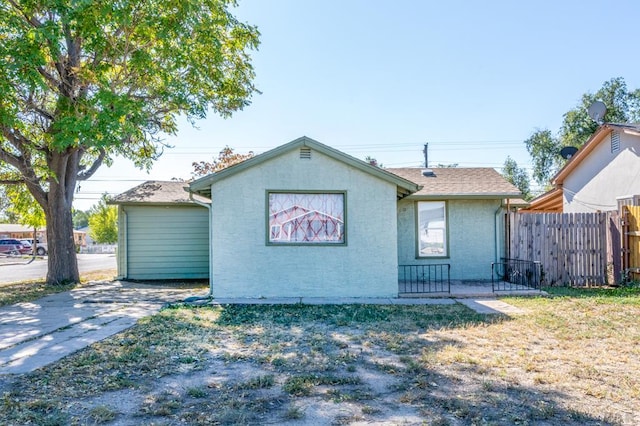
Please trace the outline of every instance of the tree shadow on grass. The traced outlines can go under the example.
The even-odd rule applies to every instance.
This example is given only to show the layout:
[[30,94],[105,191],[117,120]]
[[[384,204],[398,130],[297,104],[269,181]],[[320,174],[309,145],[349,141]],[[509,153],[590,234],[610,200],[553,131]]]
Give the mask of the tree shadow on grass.
[[[69,423],[91,412],[92,406],[79,410],[78,395],[97,400],[110,393],[135,392],[142,402],[135,413],[118,414],[134,421],[203,424],[257,424],[261,423],[304,424],[345,424],[354,422],[422,424],[570,424],[581,425],[618,424],[624,421],[612,415],[572,409],[571,396],[558,390],[540,387],[492,371],[464,357],[440,365],[437,354],[462,352],[467,344],[462,337],[436,337],[428,331],[489,327],[511,319],[505,316],[481,315],[459,304],[446,306],[300,305],[234,305],[204,308],[175,307],[147,320],[125,332],[68,358],[63,365],[55,365],[19,379],[3,399],[7,423],[27,420],[36,423],[50,418],[61,424]],[[176,388],[166,389],[169,382],[190,385]],[[118,378],[105,386],[100,381],[106,377]]]

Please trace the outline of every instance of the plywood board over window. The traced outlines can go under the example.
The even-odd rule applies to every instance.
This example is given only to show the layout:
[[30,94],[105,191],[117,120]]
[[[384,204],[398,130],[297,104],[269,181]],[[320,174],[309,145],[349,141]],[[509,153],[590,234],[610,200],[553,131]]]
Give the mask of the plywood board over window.
[[346,244],[345,213],[345,196],[344,192],[335,193],[331,192],[283,192],[269,191],[268,196],[268,218],[267,243],[272,245],[287,244]]

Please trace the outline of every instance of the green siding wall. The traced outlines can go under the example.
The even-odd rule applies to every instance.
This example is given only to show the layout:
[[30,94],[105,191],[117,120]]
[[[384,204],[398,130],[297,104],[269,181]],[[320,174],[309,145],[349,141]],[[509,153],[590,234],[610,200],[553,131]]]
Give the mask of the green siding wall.
[[121,217],[121,225],[126,222],[126,231],[121,237],[125,237],[127,246],[120,260],[127,263],[125,278],[142,280],[149,279],[183,279],[208,278],[209,268],[208,209],[201,207],[171,206],[125,206],[121,208],[126,215],[126,221]]

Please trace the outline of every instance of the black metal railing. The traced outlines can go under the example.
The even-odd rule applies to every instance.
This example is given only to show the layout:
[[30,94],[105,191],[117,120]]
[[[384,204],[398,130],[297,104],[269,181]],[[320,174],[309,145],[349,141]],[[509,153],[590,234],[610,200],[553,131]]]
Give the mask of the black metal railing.
[[541,286],[542,271],[541,262],[516,259],[502,258],[500,262],[496,262],[492,263],[492,285],[493,291],[507,291],[530,290],[534,289],[539,290]]
[[428,265],[399,265],[398,281],[399,285],[399,294],[408,293],[414,294],[423,293],[450,293],[450,264],[432,264]]

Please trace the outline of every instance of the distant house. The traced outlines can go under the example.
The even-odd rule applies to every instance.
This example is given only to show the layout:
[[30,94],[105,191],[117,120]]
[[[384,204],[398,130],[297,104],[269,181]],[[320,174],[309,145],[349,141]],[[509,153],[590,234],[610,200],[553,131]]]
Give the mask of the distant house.
[[[31,239],[33,239],[34,229],[28,226],[17,224],[4,224],[0,223],[0,238]],[[79,230],[73,230],[75,246],[81,247],[86,245],[86,233]],[[46,228],[38,228],[36,231],[36,238],[42,243],[48,244]]]
[[588,140],[552,179],[553,189],[531,201],[530,207],[522,211],[537,212],[563,212],[567,213],[618,210],[618,203],[628,199],[632,200],[640,194],[640,124],[605,124],[600,126]]
[[86,226],[87,227],[78,228],[77,231],[84,233],[85,237],[85,244],[80,247],[80,253],[94,254],[97,253],[106,254],[110,254],[115,253],[117,248],[117,244],[113,244],[97,243],[91,236],[91,231],[90,227]]
[[[491,262],[503,256],[505,200],[519,198],[521,193],[492,168],[441,168],[427,172],[420,168],[381,169],[306,137],[303,137],[191,183],[148,182],[117,197],[113,202],[119,206],[121,231],[118,254],[119,275],[125,278],[190,278],[197,269],[198,276],[209,276],[213,295],[217,297],[310,297],[331,296],[354,297],[397,297],[399,265],[451,264],[451,278],[461,280],[490,279]],[[193,243],[182,247],[172,257],[165,247],[180,237]]]

